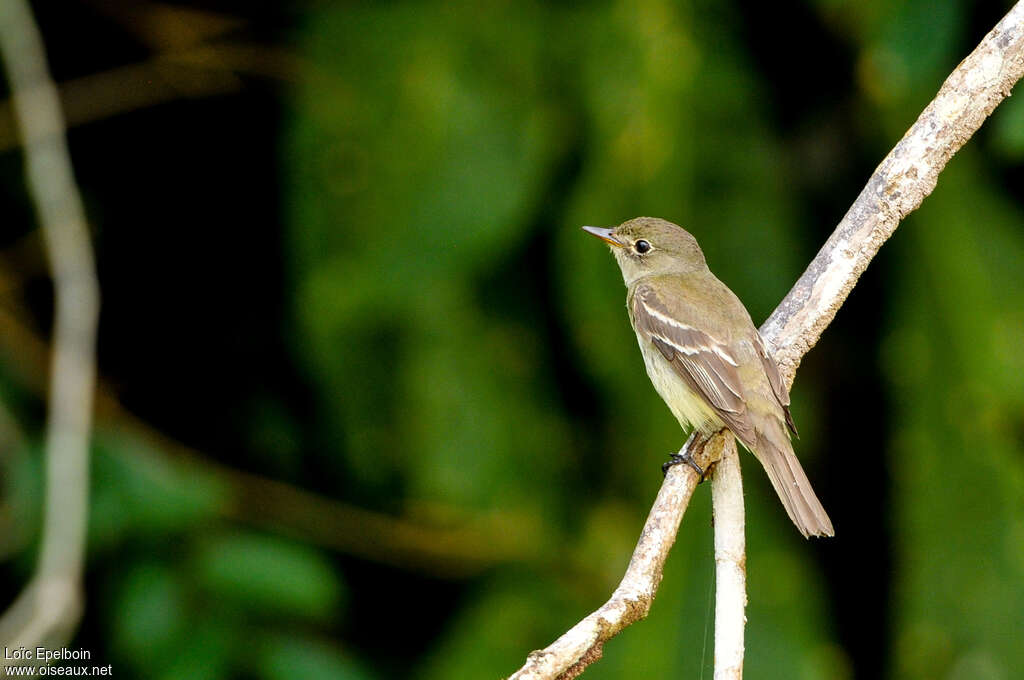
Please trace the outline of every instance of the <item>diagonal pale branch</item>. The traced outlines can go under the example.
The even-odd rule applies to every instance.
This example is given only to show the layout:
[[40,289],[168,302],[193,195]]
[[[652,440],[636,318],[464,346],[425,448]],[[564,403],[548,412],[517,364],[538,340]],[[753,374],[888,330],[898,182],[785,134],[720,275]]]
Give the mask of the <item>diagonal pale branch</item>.
[[797,282],[760,329],[764,339],[773,345],[775,357],[786,380],[790,386],[801,359],[815,344],[875,255],[904,217],[919,206],[936,186],[939,174],[955,153],[965,144],[1024,74],[1024,3],[1018,2],[968,57],[957,66],[910,129],[875,170],[864,189]]
[[[954,71],[908,132],[878,166],[857,199],[795,285],[760,330],[772,347],[785,379],[791,385],[801,358],[813,347],[883,243],[892,235],[902,218],[917,208],[935,187],[940,172],[1024,75],[1024,2],[1018,2]],[[607,603],[574,626],[546,649],[530,653],[524,666],[511,677],[517,680],[533,680],[574,677],[600,656],[603,643],[634,622],[647,615],[662,575],[662,568],[696,483],[696,474],[679,465],[668,473],[649,516],[624,578]],[[742,497],[738,474],[735,484],[720,484],[714,492],[724,503]],[[715,437],[706,449],[720,450],[722,437]],[[718,625],[716,621],[716,661],[721,654]],[[744,593],[733,593],[735,602],[745,600]],[[742,646],[742,615],[738,638]]]
[[81,583],[85,552],[88,480],[88,453],[95,380],[95,342],[99,303],[98,286],[84,210],[74,179],[56,87],[50,77],[41,36],[26,0],[4,0],[0,5],[0,45],[18,123],[24,138],[26,182],[42,229],[54,285],[54,315],[53,346],[46,434],[46,486],[45,515],[39,562],[35,576],[0,620],[0,637],[7,646],[62,645],[77,622],[82,608]]

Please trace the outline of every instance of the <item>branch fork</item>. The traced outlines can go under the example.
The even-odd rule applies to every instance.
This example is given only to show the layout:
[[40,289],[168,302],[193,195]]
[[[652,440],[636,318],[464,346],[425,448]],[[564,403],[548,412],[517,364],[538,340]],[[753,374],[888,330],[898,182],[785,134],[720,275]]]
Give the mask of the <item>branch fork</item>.
[[[771,348],[787,386],[791,386],[801,359],[815,344],[875,255],[905,216],[917,208],[935,187],[940,172],[1024,75],[1024,4],[1022,0],[989,32],[975,50],[957,66],[911,128],[879,165],[845,216],[785,298],[760,329]],[[687,466],[677,465],[670,468],[648,518],[623,580],[607,602],[545,649],[529,654],[526,664],[510,678],[534,680],[575,677],[599,657],[603,643],[629,625],[647,615],[662,575],[662,568],[697,481],[697,473]],[[746,602],[742,488],[735,445],[730,434],[713,436],[705,451],[720,461],[712,482],[715,534],[716,575],[715,680],[742,678],[744,610]]]

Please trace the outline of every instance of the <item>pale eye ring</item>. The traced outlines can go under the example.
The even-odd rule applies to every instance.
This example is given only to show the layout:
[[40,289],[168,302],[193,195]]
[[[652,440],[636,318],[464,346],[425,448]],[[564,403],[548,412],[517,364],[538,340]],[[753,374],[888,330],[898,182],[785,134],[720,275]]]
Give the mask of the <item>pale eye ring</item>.
[[638,239],[634,244],[634,248],[636,252],[640,254],[645,254],[652,248],[648,241],[642,239]]

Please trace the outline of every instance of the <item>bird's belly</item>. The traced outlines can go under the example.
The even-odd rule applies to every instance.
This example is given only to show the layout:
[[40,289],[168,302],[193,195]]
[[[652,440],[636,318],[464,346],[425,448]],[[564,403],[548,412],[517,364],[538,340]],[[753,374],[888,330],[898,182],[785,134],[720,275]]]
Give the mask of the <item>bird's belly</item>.
[[723,426],[721,419],[700,395],[693,391],[654,345],[638,336],[638,340],[648,375],[656,390],[684,429],[691,426],[706,430],[716,430]]

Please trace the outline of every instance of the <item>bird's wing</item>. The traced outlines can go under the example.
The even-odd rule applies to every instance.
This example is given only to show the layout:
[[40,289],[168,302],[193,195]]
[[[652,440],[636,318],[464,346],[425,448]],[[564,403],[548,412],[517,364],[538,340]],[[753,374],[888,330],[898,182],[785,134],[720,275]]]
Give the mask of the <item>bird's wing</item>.
[[681,378],[712,407],[722,420],[744,443],[753,442],[756,437],[754,425],[748,416],[739,371],[739,361],[726,342],[690,325],[671,312],[650,286],[640,284],[635,291],[631,303],[631,310],[636,328],[649,338]]
[[784,412],[786,425],[794,435],[799,435],[789,409],[790,401],[788,391],[782,379],[777,365],[774,359],[769,353],[761,336],[758,331],[755,335],[755,347],[763,365],[774,395]]

